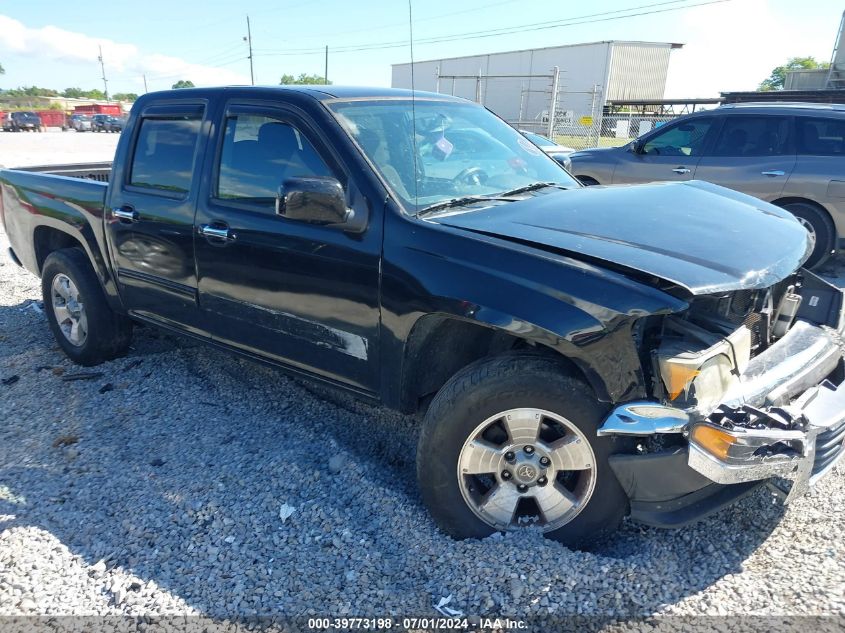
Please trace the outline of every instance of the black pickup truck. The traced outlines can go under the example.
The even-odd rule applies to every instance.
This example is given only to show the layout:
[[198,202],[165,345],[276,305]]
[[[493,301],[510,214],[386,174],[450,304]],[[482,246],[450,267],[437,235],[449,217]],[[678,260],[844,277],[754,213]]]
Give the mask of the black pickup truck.
[[135,103],[112,165],[0,171],[0,213],[14,260],[41,278],[48,323],[65,354],[82,365],[95,365],[126,352],[134,321],[158,326],[335,386],[421,418],[417,473],[422,498],[439,526],[459,538],[532,525],[576,547],[603,538],[627,515],[652,525],[677,526],[709,514],[766,482],[794,498],[843,456],[845,396],[841,335],[843,293],[801,266],[813,248],[808,232],[789,213],[751,197],[701,182],[584,188],[542,151],[490,112],[471,102],[436,94],[383,89],[279,88],[196,89],[146,94]]

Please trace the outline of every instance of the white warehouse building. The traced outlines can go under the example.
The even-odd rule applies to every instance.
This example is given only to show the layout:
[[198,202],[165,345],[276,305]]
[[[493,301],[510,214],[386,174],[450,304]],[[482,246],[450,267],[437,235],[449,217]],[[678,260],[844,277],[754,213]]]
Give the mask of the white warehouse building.
[[[600,126],[603,107],[607,101],[663,99],[671,51],[684,45],[673,43],[623,41],[597,42],[414,62],[414,83],[417,90],[445,93],[473,100],[483,104],[513,125],[546,134],[554,133],[585,135]],[[392,65],[392,87],[411,88],[410,62]]]

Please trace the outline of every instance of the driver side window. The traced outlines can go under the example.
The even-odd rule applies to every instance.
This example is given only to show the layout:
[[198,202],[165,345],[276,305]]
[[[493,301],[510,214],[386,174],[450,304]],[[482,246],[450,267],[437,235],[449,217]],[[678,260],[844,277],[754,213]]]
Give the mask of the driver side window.
[[655,135],[643,145],[642,153],[648,155],[673,156],[685,156],[689,157],[700,156],[703,152],[706,138],[713,122],[713,118],[701,118],[683,122]]

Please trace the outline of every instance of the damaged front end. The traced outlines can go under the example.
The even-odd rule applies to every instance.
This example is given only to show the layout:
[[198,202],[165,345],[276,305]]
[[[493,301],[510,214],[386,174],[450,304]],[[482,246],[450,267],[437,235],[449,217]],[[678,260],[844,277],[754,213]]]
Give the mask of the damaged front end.
[[711,513],[765,482],[775,485],[790,500],[803,493],[845,455],[845,393],[842,346],[843,292],[813,274],[803,270],[768,289],[695,297],[685,313],[643,323],[639,335],[644,370],[650,382],[653,400],[622,404],[611,412],[597,433],[635,437],[635,452],[612,456],[611,465],[630,498],[632,516],[647,523],[669,526],[681,525]]

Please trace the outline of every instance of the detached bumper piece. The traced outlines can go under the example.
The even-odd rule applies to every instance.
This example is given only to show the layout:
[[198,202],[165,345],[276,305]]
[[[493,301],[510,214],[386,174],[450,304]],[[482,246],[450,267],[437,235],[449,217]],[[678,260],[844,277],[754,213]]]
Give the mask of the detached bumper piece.
[[838,462],[845,454],[845,382],[838,387],[827,381],[816,387],[809,389],[790,405],[762,410],[747,405],[720,407],[704,421],[691,426],[689,432],[689,466],[712,481],[721,484],[735,484],[774,478],[793,481],[786,500],[790,501],[803,493]]

